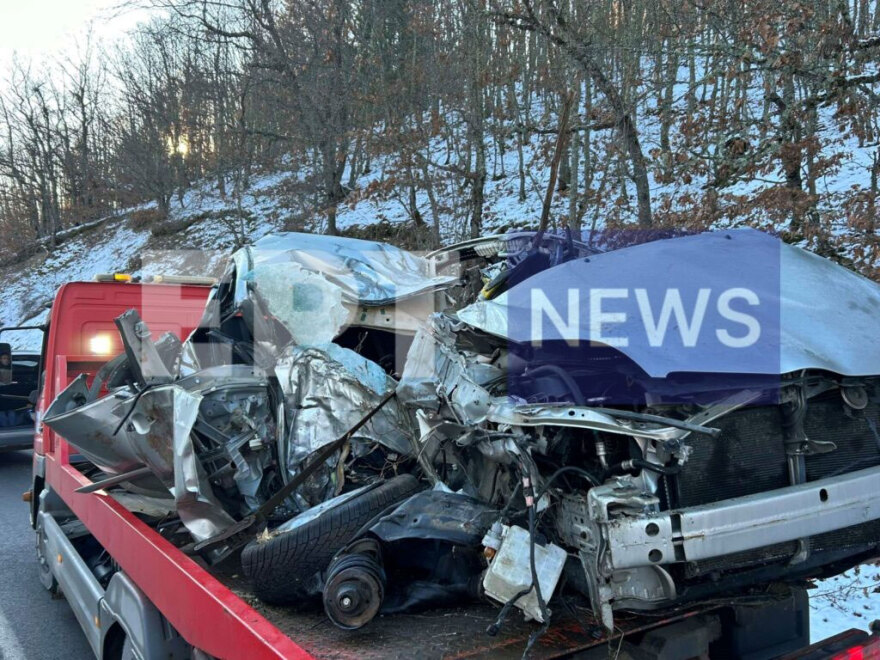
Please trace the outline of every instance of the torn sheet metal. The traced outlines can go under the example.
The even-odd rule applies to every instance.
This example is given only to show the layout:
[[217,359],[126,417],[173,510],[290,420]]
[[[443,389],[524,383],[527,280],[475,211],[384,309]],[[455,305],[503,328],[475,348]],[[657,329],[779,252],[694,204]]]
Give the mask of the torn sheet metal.
[[252,271],[270,265],[288,266],[295,264],[306,271],[322,274],[330,282],[340,287],[346,302],[370,306],[380,306],[448,287],[457,282],[455,276],[434,276],[427,261],[421,257],[388,244],[351,238],[298,233],[283,233],[264,237],[252,247],[245,247],[234,256],[237,273],[235,289],[236,304],[246,298],[247,290],[245,282]]
[[197,542],[214,537],[236,521],[225,511],[214,496],[192,442],[192,429],[198,415],[202,395],[191,393],[178,386],[173,386],[172,418],[173,422],[172,438],[173,450],[173,485],[171,489],[179,517]]
[[120,334],[128,361],[128,367],[140,385],[151,385],[171,382],[172,376],[156,345],[151,338],[151,331],[135,309],[130,309],[115,319],[115,323]]
[[[275,372],[286,398],[289,429],[287,467],[291,474],[295,474],[303,460],[310,454],[343,435],[380,401],[385,393],[395,386],[394,381],[375,363],[350,350],[333,344],[311,347],[290,346],[277,362]],[[399,454],[409,454],[412,447],[409,421],[395,400],[391,401],[352,437],[352,453],[357,456],[364,446],[378,443]]]
[[456,419],[466,422],[477,423],[485,419],[492,398],[483,386],[494,380],[504,378],[504,372],[498,368],[462,353],[455,345],[455,332],[463,326],[444,314],[433,314],[421,327],[409,349],[404,369],[397,390],[399,399],[412,409],[438,410],[443,398],[454,408]]
[[[270,403],[267,376],[260,368],[248,365],[222,365],[201,371],[178,381],[178,385],[189,391],[199,391],[203,397],[199,415],[194,425],[195,431],[211,441],[215,447],[211,461],[212,466],[222,462],[233,465],[235,469],[232,477],[244,502],[240,512],[244,515],[256,509],[261,503],[258,493],[267,467],[272,461],[272,448],[279,439],[278,425],[284,422],[275,418],[276,411]],[[204,454],[202,460],[208,460]]]
[[[170,411],[173,399],[173,386],[164,386],[146,391],[137,399],[132,392],[126,389],[87,403],[82,394],[86,380],[85,375],[81,375],[59,394],[46,412],[43,422],[74,445],[80,453],[104,472],[110,475],[124,474],[144,465],[148,466],[160,479],[169,477],[174,466],[170,441],[173,423]],[[154,482],[143,487],[154,491],[161,486]],[[158,418],[151,415],[155,412],[159,413]]]
[[84,456],[107,474],[121,474],[143,466],[149,467],[154,476],[140,479],[130,489],[148,495],[160,496],[172,491],[180,518],[198,541],[215,535],[234,522],[215,499],[193,448],[191,434],[202,396],[187,391],[178,385],[164,385],[144,390],[137,397],[130,390],[123,390],[77,407],[71,404],[85,400],[82,396],[85,380],[84,376],[77,379],[56,398],[44,417],[44,423],[62,436]]
[[487,422],[518,427],[563,426],[601,431],[622,435],[664,440],[685,438],[689,431],[675,426],[676,420],[669,419],[669,426],[658,418],[657,424],[646,424],[644,419],[632,421],[615,417],[613,411],[582,406],[522,404],[509,397],[493,397],[483,385],[491,380],[505,377],[504,373],[495,367],[470,359],[455,347],[454,338],[455,323],[448,317],[440,314],[431,317],[417,335],[409,351],[405,369],[397,390],[399,399],[412,409],[437,411],[443,399],[449,404],[458,420],[471,425]]
[[295,342],[300,345],[312,345],[330,342],[338,335],[349,319],[349,312],[343,304],[343,290],[336,284],[330,282],[321,274],[305,270],[299,263],[259,263],[247,277],[254,282],[258,294],[274,317],[286,327]]
[[477,547],[488,529],[498,517],[498,511],[470,496],[435,489],[420,492],[401,503],[394,511],[381,518],[370,528],[370,532],[385,543],[417,539],[442,541],[464,546]]
[[[615,348],[635,362],[651,377],[661,378],[677,372],[728,374],[785,374],[804,369],[821,369],[848,376],[880,374],[880,345],[870,339],[876,334],[876,320],[880,307],[880,286],[833,262],[755,230],[743,229],[655,241],[568,262],[537,274],[491,301],[480,300],[459,311],[457,318],[485,332],[522,345],[536,340],[532,309],[535,292],[541,292],[559,313],[564,333],[547,321],[542,326],[544,341],[562,340],[601,344],[610,338],[621,341]],[[636,292],[639,288],[650,293],[654,321],[659,315],[665,292],[680,290],[688,320],[693,318],[698,289],[709,291],[700,340],[689,346],[676,326],[671,324],[661,346],[651,346]],[[602,301],[602,311],[618,315],[609,323],[590,323],[590,297],[597,291],[613,292]],[[747,337],[751,327],[757,328],[756,342],[743,349],[714,340],[717,329],[739,338]],[[732,290],[737,292],[731,307],[738,316],[721,314],[720,294]],[[571,292],[579,293],[579,309],[569,309]],[[757,302],[753,305],[741,290],[749,289]],[[746,314],[758,325],[744,324]]]
[[[693,431],[675,425],[677,420],[670,418],[665,426],[663,421],[649,423],[617,417],[614,410],[599,410],[585,406],[514,404],[507,398],[499,397],[491,400],[485,418],[493,423],[521,427],[555,426],[586,429],[633,437],[660,440],[681,439]],[[693,430],[703,430],[708,435],[714,435],[718,431],[709,427],[698,427]]]

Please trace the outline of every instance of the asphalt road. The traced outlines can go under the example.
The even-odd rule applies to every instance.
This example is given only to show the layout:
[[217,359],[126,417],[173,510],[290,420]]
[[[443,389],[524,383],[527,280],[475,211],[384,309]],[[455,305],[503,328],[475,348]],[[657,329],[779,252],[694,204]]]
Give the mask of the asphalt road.
[[83,660],[95,658],[70,608],[63,597],[52,598],[39,582],[36,565],[34,545],[34,534],[29,524],[26,505],[21,501],[21,494],[29,488],[31,472],[31,452],[0,453],[0,660]]

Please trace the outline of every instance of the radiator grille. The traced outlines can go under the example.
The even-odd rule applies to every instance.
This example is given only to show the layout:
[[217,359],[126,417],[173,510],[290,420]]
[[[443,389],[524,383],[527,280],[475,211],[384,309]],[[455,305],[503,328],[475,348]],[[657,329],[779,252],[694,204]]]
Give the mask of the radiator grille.
[[[722,432],[718,439],[700,438],[693,440],[693,452],[684,469],[674,480],[678,507],[694,506],[789,486],[781,412],[778,406],[763,406],[737,411],[714,423]],[[880,437],[878,431],[880,405],[871,402],[864,411],[848,413],[837,391],[827,393],[810,401],[804,427],[808,438],[821,441],[833,441],[838,447],[833,452],[806,457],[807,480],[812,481],[880,465]],[[714,571],[728,571],[760,564],[788,561],[797,549],[795,541],[689,564],[684,569],[685,577],[696,577]],[[811,538],[811,551],[814,555],[827,551],[853,548],[854,553],[865,546],[880,542],[880,523],[875,521]]]
[[[713,424],[722,431],[720,437],[714,440],[706,437],[695,438],[692,442],[693,452],[681,474],[677,478],[677,505],[683,507],[700,505],[734,497],[763,492],[789,485],[781,413],[779,406],[762,406],[735,411]],[[877,403],[870,403],[865,410],[848,415],[838,392],[830,392],[809,402],[804,427],[808,438],[819,441],[833,441],[838,447],[833,452],[806,457],[807,480],[811,481],[874,466],[880,465],[880,439],[878,423],[880,408]]]
[[721,430],[719,438],[695,437],[691,442],[693,451],[680,475],[676,478],[678,489],[677,504],[681,507],[694,506],[774,489],[787,485],[787,470],[781,425],[782,414],[775,405],[735,411],[712,424]]

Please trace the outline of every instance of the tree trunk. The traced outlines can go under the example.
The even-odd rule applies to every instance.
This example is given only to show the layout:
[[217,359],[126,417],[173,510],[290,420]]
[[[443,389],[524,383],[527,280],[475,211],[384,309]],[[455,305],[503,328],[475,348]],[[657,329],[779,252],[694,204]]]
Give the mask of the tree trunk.
[[661,112],[660,145],[664,176],[670,178],[672,174],[672,157],[670,143],[670,132],[672,120],[672,110],[674,90],[674,85],[676,81],[678,65],[678,58],[674,51],[673,44],[667,42],[669,50],[667,55],[665,88],[662,97]]
[[518,201],[522,203],[526,200],[524,155],[524,142],[525,138],[524,129],[524,122],[521,114],[520,107],[516,94],[515,85],[512,79],[508,85],[508,98],[516,134],[517,160],[518,190]]
[[470,232],[470,238],[478,238],[482,232],[482,220],[486,174],[486,157],[482,129],[474,136],[475,160],[475,167],[472,176],[472,181]]
[[337,204],[344,199],[345,195],[341,184],[341,180],[344,169],[346,154],[338,152],[335,144],[329,139],[321,143],[321,155],[324,185],[325,209],[327,216],[327,225],[326,234],[336,236],[338,232],[336,223],[337,213]]
[[636,187],[638,210],[638,224],[645,229],[653,225],[650,190],[647,167],[635,123],[619,91],[603,71],[594,58],[588,47],[569,45],[568,49],[589,75],[596,87],[606,98],[614,114],[616,126],[622,143],[631,163],[632,171],[631,177]]
[[428,198],[432,216],[432,249],[440,248],[441,242],[440,213],[434,190],[432,181],[429,174],[427,157],[421,160],[421,166],[423,182]]
[[[581,154],[580,143],[580,132],[576,130],[571,134],[571,141],[569,146],[570,166],[569,164],[570,174],[569,201],[568,218],[568,225],[575,236],[580,238],[580,218],[578,210],[579,186],[578,188],[579,170],[579,166]],[[574,107],[577,108],[579,101],[579,95],[576,91],[574,102]],[[577,89],[580,90],[580,84],[578,83]]]

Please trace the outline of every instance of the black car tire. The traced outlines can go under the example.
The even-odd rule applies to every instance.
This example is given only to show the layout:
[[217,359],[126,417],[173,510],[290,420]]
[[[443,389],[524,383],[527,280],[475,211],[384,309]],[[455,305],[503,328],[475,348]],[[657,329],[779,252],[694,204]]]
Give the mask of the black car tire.
[[256,596],[266,603],[276,605],[293,605],[321,593],[315,577],[326,568],[335,554],[348,543],[361,528],[380,513],[424,488],[414,476],[405,474],[380,483],[356,496],[345,500],[314,518],[292,529],[264,539],[258,539],[247,545],[242,554],[242,567],[245,575],[251,579]]

